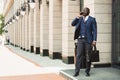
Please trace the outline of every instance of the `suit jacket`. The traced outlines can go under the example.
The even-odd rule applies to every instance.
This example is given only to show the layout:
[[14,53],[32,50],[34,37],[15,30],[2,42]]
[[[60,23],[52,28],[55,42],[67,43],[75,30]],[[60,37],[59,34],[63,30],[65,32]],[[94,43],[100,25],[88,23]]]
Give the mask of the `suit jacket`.
[[[86,26],[86,30],[87,28],[86,32],[87,36],[86,34],[87,41],[88,43],[92,43],[93,41],[97,41],[97,24],[95,18],[94,18],[90,16],[89,16],[88,20],[85,22]],[[80,29],[82,25],[81,22],[83,21],[83,17],[78,18],[80,19],[76,18],[74,19],[71,24],[72,26],[76,26],[75,27],[74,39],[78,39],[78,38],[80,35]]]

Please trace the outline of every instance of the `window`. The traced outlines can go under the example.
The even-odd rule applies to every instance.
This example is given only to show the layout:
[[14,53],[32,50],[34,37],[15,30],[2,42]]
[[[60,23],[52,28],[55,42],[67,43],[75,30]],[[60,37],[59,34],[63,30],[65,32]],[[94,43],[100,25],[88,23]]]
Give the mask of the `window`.
[[84,0],[80,0],[80,10],[81,12],[84,7]]

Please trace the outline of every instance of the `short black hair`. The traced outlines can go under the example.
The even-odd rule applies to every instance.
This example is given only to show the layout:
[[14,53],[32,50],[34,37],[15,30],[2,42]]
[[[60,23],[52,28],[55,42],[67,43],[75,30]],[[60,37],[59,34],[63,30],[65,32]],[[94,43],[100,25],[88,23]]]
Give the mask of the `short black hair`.
[[88,7],[85,7],[83,10],[84,13],[84,10],[87,10],[89,16],[90,10]]

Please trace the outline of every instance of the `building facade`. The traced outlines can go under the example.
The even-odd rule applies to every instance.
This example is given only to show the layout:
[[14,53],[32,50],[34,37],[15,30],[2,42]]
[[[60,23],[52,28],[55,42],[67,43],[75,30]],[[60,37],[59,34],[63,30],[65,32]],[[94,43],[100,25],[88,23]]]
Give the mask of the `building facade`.
[[[120,45],[119,38],[120,14],[119,15],[120,10],[120,6],[118,5],[120,2],[119,0],[4,0],[8,3],[6,5],[5,3],[4,12],[5,20],[6,26],[5,24],[7,31],[9,32],[5,34],[8,35],[10,39],[10,43],[16,47],[20,47],[21,49],[25,51],[29,51],[33,53],[39,54],[42,56],[48,56],[52,59],[60,59],[64,62],[69,64],[74,63],[74,49],[75,47],[73,37],[74,31],[74,27],[71,26],[71,22],[79,13],[82,9],[84,7],[89,7],[90,9],[90,15],[96,18],[97,22],[98,30],[97,49],[100,50],[100,62],[91,63],[95,66],[109,66],[112,64],[114,67],[115,65],[120,66],[120,49],[119,51]],[[28,4],[33,1],[34,3],[35,1],[35,6]],[[23,10],[25,13],[21,14]]]

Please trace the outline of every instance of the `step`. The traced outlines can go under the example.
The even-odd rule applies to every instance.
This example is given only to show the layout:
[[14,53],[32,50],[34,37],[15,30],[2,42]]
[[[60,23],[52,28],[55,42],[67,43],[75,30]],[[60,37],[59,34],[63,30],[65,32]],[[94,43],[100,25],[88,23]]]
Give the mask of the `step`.
[[120,73],[120,70],[115,68],[107,67],[109,68],[92,68],[90,74],[90,76],[88,77],[84,76],[86,75],[85,70],[86,69],[81,69],[80,74],[79,72],[80,75],[76,77],[73,77],[74,71],[74,69],[69,69],[60,71],[60,75],[66,79],[67,80],[120,80],[120,75],[119,77]]

